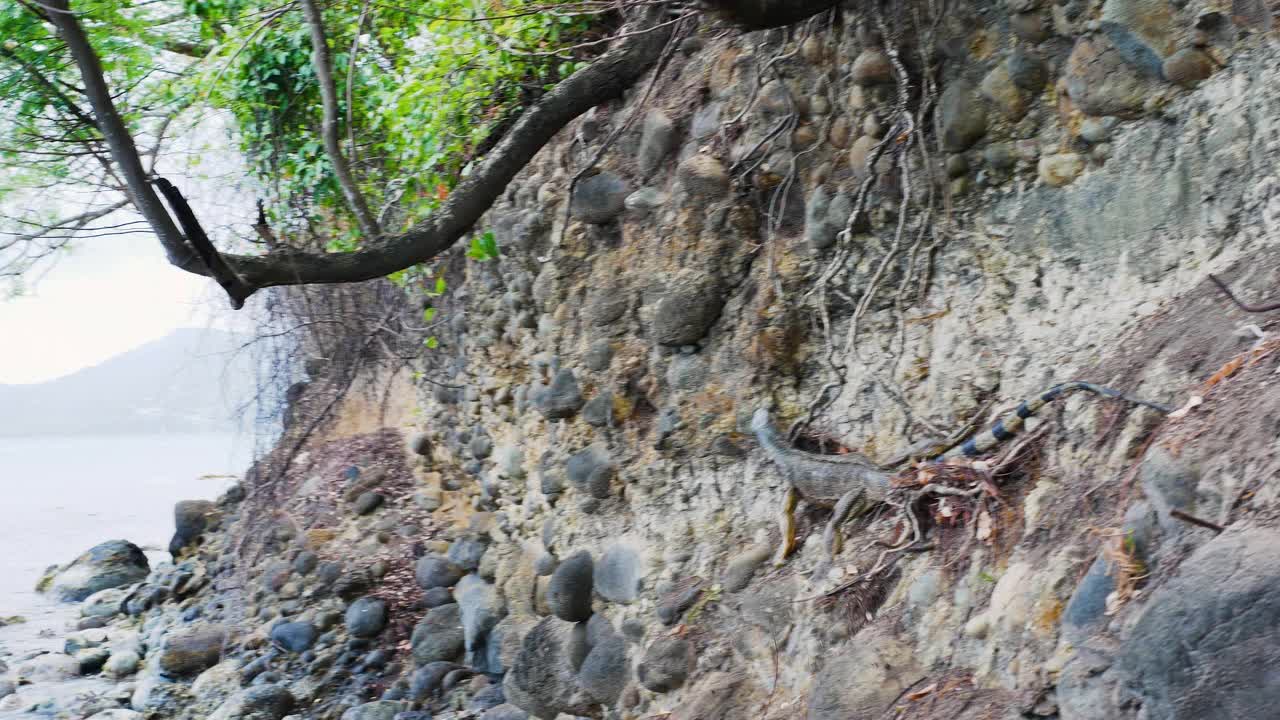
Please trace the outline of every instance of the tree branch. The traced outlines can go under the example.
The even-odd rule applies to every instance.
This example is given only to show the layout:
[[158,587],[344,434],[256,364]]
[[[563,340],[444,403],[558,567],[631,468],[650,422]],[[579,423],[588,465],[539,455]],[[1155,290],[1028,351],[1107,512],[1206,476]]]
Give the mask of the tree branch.
[[187,243],[158,197],[149,184],[132,136],[117,111],[106,83],[101,64],[76,16],[71,13],[68,0],[41,0],[45,18],[58,29],[72,58],[79,68],[86,96],[115,163],[122,173],[131,201],[151,226],[165,249],[169,262],[179,268],[198,274],[208,274],[202,262]]
[[319,85],[323,111],[322,137],[327,154],[333,167],[340,188],[348,207],[354,215],[366,242],[376,241],[382,234],[378,223],[357,184],[341,147],[339,132],[339,108],[330,55],[321,12],[314,0],[301,0],[302,11],[310,28],[310,36],[313,50],[312,62]]

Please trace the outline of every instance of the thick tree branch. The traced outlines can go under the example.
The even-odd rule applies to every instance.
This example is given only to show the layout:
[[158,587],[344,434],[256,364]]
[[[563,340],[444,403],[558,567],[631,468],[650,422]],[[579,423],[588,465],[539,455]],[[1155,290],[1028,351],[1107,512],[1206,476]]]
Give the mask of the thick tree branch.
[[[50,10],[45,16],[59,28],[72,57],[80,68],[84,89],[101,130],[128,187],[130,198],[152,227],[174,265],[189,272],[218,278],[238,307],[253,291],[270,286],[358,282],[378,278],[432,259],[462,238],[494,203],[517,173],[567,124],[591,108],[616,97],[635,84],[657,62],[674,27],[660,21],[661,5],[644,9],[641,20],[609,50],[586,67],[563,80],[534,103],[429,218],[404,234],[381,238],[367,231],[364,246],[351,253],[324,253],[279,249],[262,256],[216,254],[205,260],[192,249],[149,184],[133,140],[115,108],[98,59],[76,17],[69,11],[69,0],[41,0]],[[327,44],[315,5],[309,0],[304,2],[317,46],[327,61]],[[323,82],[327,118],[338,117],[331,72]],[[802,0],[804,17],[829,7],[829,0]],[[792,17],[780,9],[780,0],[745,0],[768,4],[768,10]],[[326,133],[326,146],[336,135],[336,121]],[[317,63],[317,71],[330,68],[327,62]],[[330,152],[331,158],[341,157],[340,152]]]
[[333,167],[340,188],[348,207],[354,215],[366,242],[375,242],[381,235],[381,229],[357,184],[346,157],[342,151],[339,132],[339,108],[331,60],[321,11],[314,0],[301,0],[302,11],[310,28],[310,36],[313,50],[312,63],[318,80],[323,110],[322,136],[326,152]]
[[243,306],[243,298],[239,298],[236,291],[240,281],[224,263],[182,194],[171,182],[164,178],[157,178],[152,182],[161,191],[178,220],[187,239],[204,264],[208,272],[231,297],[234,309],[238,309]]

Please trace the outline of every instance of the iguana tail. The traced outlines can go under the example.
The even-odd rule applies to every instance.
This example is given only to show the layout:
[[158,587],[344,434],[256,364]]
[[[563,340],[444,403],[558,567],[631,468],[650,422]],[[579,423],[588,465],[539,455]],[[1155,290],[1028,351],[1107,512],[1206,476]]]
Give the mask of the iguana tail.
[[1173,409],[1164,405],[1130,397],[1116,390],[1081,381],[1072,381],[1057,385],[1031,399],[1022,402],[1012,414],[997,421],[994,425],[964,442],[934,457],[934,461],[955,456],[975,457],[1014,437],[1023,428],[1025,421],[1046,405],[1068,393],[1080,390],[1154,409],[1162,413],[1169,413]]

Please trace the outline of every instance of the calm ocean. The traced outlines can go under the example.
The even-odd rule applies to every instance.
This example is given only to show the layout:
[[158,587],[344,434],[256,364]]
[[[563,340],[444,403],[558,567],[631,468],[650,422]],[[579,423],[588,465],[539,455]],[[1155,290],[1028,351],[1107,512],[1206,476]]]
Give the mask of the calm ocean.
[[[166,550],[173,529],[172,508],[181,499],[215,499],[233,480],[227,477],[245,471],[251,452],[251,438],[228,435],[176,435],[0,438],[0,616],[21,615],[29,622],[0,629],[0,658],[14,659],[35,650],[60,648],[66,624],[76,618],[75,607],[53,603],[32,591],[47,565],[65,563],[100,542],[121,537],[147,549],[153,564],[168,557]],[[57,629],[56,638],[38,638],[39,631]]]

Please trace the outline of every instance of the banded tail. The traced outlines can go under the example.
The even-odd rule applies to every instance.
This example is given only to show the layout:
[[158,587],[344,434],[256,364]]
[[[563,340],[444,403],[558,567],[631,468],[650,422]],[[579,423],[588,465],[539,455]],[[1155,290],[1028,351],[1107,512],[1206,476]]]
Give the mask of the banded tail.
[[950,449],[932,458],[934,461],[956,456],[975,457],[982,454],[1001,443],[1014,437],[1022,428],[1026,420],[1046,405],[1068,393],[1080,390],[1150,408],[1166,414],[1173,410],[1168,406],[1131,397],[1116,390],[1081,381],[1072,381],[1057,385],[1031,399],[1022,402],[1011,416],[999,420],[992,426],[958,446]]

